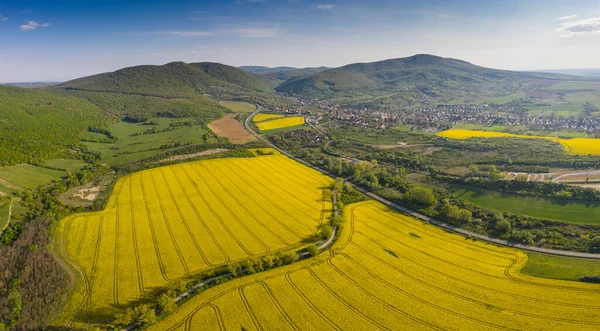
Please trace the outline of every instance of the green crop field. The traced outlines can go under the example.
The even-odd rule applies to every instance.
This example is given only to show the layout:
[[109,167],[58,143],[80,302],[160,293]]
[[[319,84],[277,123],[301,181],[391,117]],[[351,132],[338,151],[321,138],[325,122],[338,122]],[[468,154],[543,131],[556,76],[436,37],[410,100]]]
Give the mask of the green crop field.
[[498,211],[529,216],[539,218],[560,221],[577,224],[600,224],[600,203],[592,204],[587,204],[583,202],[576,202],[572,201],[520,196],[492,191],[471,188],[457,190],[455,196],[459,197],[480,206]]
[[32,189],[42,185],[50,183],[52,180],[59,179],[67,175],[66,171],[55,170],[29,165],[17,165],[15,166],[10,166],[0,167],[0,190],[4,191],[6,189],[10,190],[11,192],[18,191],[25,189]]
[[524,268],[520,271],[523,273],[532,276],[548,278],[571,280],[577,281],[581,276],[593,276],[600,275],[600,260],[566,257],[551,255],[528,252],[528,261]]
[[561,91],[566,91],[589,90],[600,90],[600,82],[595,82],[573,81],[569,81],[567,82],[563,82],[552,85],[548,87],[544,88],[544,90]]
[[256,106],[249,103],[244,102],[230,101],[222,101],[221,100],[220,105],[236,113],[243,114],[249,114],[256,110]]
[[86,165],[86,163],[80,160],[68,159],[63,159],[59,158],[59,159],[46,160],[43,165],[52,168],[64,170],[68,172],[73,173],[78,171]]
[[[161,146],[177,143],[184,144],[189,143],[200,144],[204,142],[204,135],[208,133],[204,126],[195,124],[189,125],[179,126],[170,131],[162,131],[170,128],[171,123],[194,122],[193,118],[153,118],[147,122],[153,122],[158,125],[145,125],[141,123],[130,123],[122,121],[112,124],[108,130],[117,138],[117,142],[113,144],[90,142],[83,143],[91,150],[100,153],[104,163],[111,165],[115,165],[137,160],[165,151],[160,149]],[[155,128],[156,133],[142,134],[144,131]]]

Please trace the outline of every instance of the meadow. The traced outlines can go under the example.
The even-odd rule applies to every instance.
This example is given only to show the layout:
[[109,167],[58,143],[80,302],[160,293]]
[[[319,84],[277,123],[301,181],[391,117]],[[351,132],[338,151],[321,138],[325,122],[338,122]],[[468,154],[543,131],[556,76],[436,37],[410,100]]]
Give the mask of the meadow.
[[23,164],[22,165],[8,166],[0,167],[0,192],[7,194],[13,192],[21,191],[27,189],[33,189],[41,185],[47,184],[54,180],[59,179],[68,175],[67,171],[62,171],[29,165]]
[[600,260],[567,257],[529,252],[528,255],[528,263],[521,271],[522,273],[538,277],[561,279],[577,281],[581,276],[600,275]]
[[517,195],[473,188],[474,189],[460,189],[455,192],[455,196],[483,207],[501,212],[508,212],[512,214],[525,215],[538,218],[559,221],[576,224],[600,224],[600,202],[590,203],[567,200],[550,199]]
[[80,274],[75,291],[61,316],[54,322],[58,325],[84,325],[92,323],[108,323],[124,308],[150,296],[157,290],[216,267],[298,246],[306,239],[317,233],[318,227],[326,221],[327,210],[331,210],[330,185],[331,179],[282,155],[276,154],[249,158],[214,159],[156,168],[135,173],[122,178],[117,182],[105,210],[92,213],[74,214],[61,221],[56,232],[57,250]]
[[[178,143],[184,144],[188,143],[199,144],[205,143],[205,135],[209,132],[204,125],[193,124],[196,120],[193,118],[152,118],[146,122],[156,124],[154,125],[147,125],[143,123],[132,123],[121,121],[111,124],[109,130],[113,136],[117,138],[117,143],[83,142],[89,149],[100,154],[104,162],[110,165],[115,165],[138,160],[163,152],[160,148],[162,146]],[[190,122],[190,125],[185,125],[177,126],[171,129],[171,124],[182,123]],[[155,129],[157,133],[150,133],[144,134],[144,132],[151,129]],[[98,133],[88,133],[88,137],[97,137]]]
[[194,297],[149,330],[375,330],[424,330],[428,329],[447,330],[597,330],[600,325],[600,306],[597,301],[600,291],[598,285],[532,277],[519,272],[527,262],[527,255],[520,251],[469,240],[395,212],[376,202],[368,201],[347,206],[344,211],[345,225],[339,239],[329,253],[293,265],[238,279],[213,287]]
[[244,114],[246,115],[251,113],[255,111],[256,110],[256,106],[252,104],[244,102],[232,101],[222,101],[221,100],[220,105],[236,113],[240,114]]
[[265,133],[272,132],[283,129],[298,127],[302,126],[306,123],[304,117],[300,116],[291,116],[293,117],[275,118],[277,119],[266,120],[256,123],[256,125],[261,132]]
[[559,142],[564,148],[567,153],[572,154],[585,154],[600,155],[600,139],[592,138],[560,138],[548,136],[539,136],[515,134],[503,132],[488,131],[457,129],[452,129],[437,133],[437,136],[452,139],[463,140],[476,137],[477,138],[515,138],[544,139]]

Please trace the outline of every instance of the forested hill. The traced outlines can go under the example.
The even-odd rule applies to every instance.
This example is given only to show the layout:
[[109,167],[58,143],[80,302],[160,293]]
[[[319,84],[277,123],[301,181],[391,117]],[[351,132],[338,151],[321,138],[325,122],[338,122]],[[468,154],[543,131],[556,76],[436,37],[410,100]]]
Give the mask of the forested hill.
[[36,163],[42,160],[62,156],[66,153],[67,149],[78,145],[89,126],[100,125],[104,119],[103,111],[97,106],[85,100],[68,95],[64,92],[58,91],[31,89],[4,86],[0,86],[0,165],[24,163]]
[[216,95],[225,93],[254,92],[269,92],[273,91],[273,85],[264,77],[233,67],[221,64],[208,62],[187,64],[182,62],[174,62],[162,66],[146,65],[125,68],[114,72],[85,77],[66,82],[55,87],[59,89],[125,93],[166,97],[187,97],[200,94],[209,94]]
[[354,92],[364,95],[379,95],[405,91],[411,91],[433,96],[450,92],[459,92],[471,89],[475,91],[491,90],[511,92],[520,84],[526,83],[532,79],[564,79],[569,76],[540,73],[517,72],[485,68],[460,60],[422,54],[404,58],[394,59],[370,63],[356,63],[302,77],[292,78],[277,87],[277,91],[308,96],[327,97],[348,96]]

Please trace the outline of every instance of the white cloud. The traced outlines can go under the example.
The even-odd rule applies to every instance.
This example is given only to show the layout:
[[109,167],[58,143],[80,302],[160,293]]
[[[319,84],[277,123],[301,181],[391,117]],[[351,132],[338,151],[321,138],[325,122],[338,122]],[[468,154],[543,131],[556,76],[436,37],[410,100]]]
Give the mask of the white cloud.
[[557,19],[563,21],[564,21],[576,19],[579,16],[577,15],[570,15],[568,16],[564,16]]
[[279,29],[269,28],[224,28],[226,29],[202,30],[182,30],[162,31],[154,32],[154,34],[179,36],[184,37],[197,37],[220,36],[245,37],[248,38],[264,38],[275,37],[280,33]]
[[569,21],[562,24],[556,31],[560,33],[561,37],[570,37],[578,35],[589,35],[600,34],[600,17],[596,17],[587,19],[575,21]]
[[317,9],[330,10],[334,8],[335,8],[335,6],[331,4],[321,4],[316,6]]
[[20,28],[23,31],[29,31],[34,30],[38,28],[44,28],[49,27],[52,25],[49,23],[43,23],[41,24],[35,21],[27,21],[26,20],[27,24],[21,25]]
[[8,20],[8,17],[6,17],[2,15],[0,15],[0,22],[4,22]]

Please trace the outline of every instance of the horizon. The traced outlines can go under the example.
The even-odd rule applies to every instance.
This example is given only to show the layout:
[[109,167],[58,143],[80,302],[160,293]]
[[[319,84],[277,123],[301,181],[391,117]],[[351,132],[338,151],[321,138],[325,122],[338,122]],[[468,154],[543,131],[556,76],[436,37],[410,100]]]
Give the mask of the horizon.
[[206,1],[190,2],[175,0],[166,4],[157,0],[120,2],[115,0],[79,2],[68,0],[58,0],[50,4],[41,0],[24,0],[0,4],[0,42],[10,47],[0,49],[0,69],[2,82],[63,81],[137,65],[160,65],[175,61],[192,62],[217,62],[237,67],[246,65],[275,67],[288,66],[299,68],[324,66],[335,67],[358,62],[371,62],[420,54],[426,54],[459,59],[484,67],[517,71],[532,71],[599,68],[600,2],[588,0],[562,1],[508,1],[482,4],[473,0],[445,1],[431,0],[422,2],[379,0],[369,2],[332,0],[320,1],[231,0],[218,2]]

